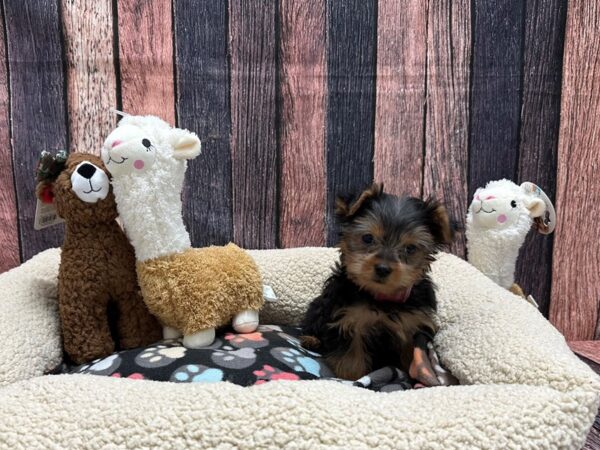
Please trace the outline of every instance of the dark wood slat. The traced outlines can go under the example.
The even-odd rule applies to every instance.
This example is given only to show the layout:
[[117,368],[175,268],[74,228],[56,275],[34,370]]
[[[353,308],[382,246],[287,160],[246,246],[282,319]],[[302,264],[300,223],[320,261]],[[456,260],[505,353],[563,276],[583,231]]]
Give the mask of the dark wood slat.
[[383,182],[386,191],[399,195],[411,195],[420,197],[422,193],[425,99],[427,44],[427,2],[422,0],[380,0],[378,4],[377,38],[376,113],[375,123],[374,176],[377,181]]
[[521,77],[523,25],[523,0],[508,0],[500,2],[485,0],[473,0],[473,13],[474,21],[473,40],[472,85],[470,103],[470,138],[469,191],[472,195],[477,187],[483,186],[489,181],[502,178],[515,179],[517,173],[518,147],[521,95]]
[[[184,192],[184,217],[194,246],[205,246],[211,244],[225,244],[233,239],[231,191],[232,180],[231,173],[230,139],[231,125],[229,102],[229,73],[227,59],[228,28],[227,13],[227,0],[211,1],[176,0],[174,14],[176,43],[177,85],[177,111],[179,126],[195,131],[202,141],[202,154],[189,163]],[[248,182],[257,182],[240,177],[235,178],[235,184],[242,187]]]
[[18,265],[20,261],[16,198],[14,184],[12,156],[9,128],[10,128],[9,113],[10,109],[7,61],[4,24],[4,15],[2,6],[0,3],[0,240],[2,247],[0,254],[0,273],[10,269]]
[[555,233],[553,253],[552,291],[550,309],[550,319],[565,335],[568,340],[591,340],[599,336],[598,311],[600,299],[600,229],[597,218],[600,213],[600,171],[600,137],[596,118],[600,116],[600,25],[600,5],[596,2],[573,2],[568,3],[563,71],[556,200],[557,210],[557,227]]
[[[530,181],[539,185],[553,201],[555,196],[558,135],[560,120],[560,101],[562,62],[567,0],[531,0],[526,3],[523,79],[523,88],[518,176],[519,182]],[[530,232],[521,251],[516,270],[516,282],[521,285],[525,292],[534,296],[543,314],[548,315],[550,298],[552,259],[552,241],[553,235],[545,236],[535,232]]]
[[325,138],[325,87],[326,83],[325,46],[326,7],[322,0],[282,0],[279,7],[280,23],[279,71],[281,104],[280,123],[281,171],[280,176],[280,243],[282,247],[322,246],[325,242]]
[[230,0],[229,12],[231,68],[232,152],[233,230],[236,243],[246,248],[270,248],[276,246],[278,223],[277,201],[278,195],[277,174],[276,103],[276,37],[275,32],[276,2],[268,0]]
[[373,178],[373,166],[375,81],[376,23],[377,12],[375,0],[350,0],[342,2],[331,0],[327,2],[328,51],[327,58],[328,73],[327,140],[327,244],[331,245],[338,241],[338,233],[334,217],[334,204],[335,196],[340,193],[355,192],[369,184]]
[[65,111],[65,89],[59,22],[58,5],[54,0],[4,0],[7,30],[10,82],[14,171],[19,209],[18,213],[20,227],[21,255],[24,261],[44,249],[61,245],[63,232],[62,226],[56,226],[39,231],[33,229],[36,199],[35,194],[35,169],[40,150],[54,151],[66,148],[67,129]]
[[[453,219],[463,224],[468,204],[468,188],[467,183],[468,161],[469,85],[471,53],[471,0],[442,0],[429,3],[427,67],[426,146],[424,165],[424,196],[433,195],[443,201]],[[465,238],[463,233],[457,235],[456,240],[451,249],[454,254],[465,257]]]
[[123,110],[131,114],[142,114],[157,115],[171,124],[175,124],[175,109],[173,51],[172,6],[171,0],[118,0],[118,29],[121,100]]
[[115,116],[109,109],[117,106],[116,74],[115,73],[113,47],[113,15],[112,0],[61,0],[62,22],[67,72],[66,77],[67,81],[69,145],[70,152],[94,152],[99,153],[101,144],[116,124]]

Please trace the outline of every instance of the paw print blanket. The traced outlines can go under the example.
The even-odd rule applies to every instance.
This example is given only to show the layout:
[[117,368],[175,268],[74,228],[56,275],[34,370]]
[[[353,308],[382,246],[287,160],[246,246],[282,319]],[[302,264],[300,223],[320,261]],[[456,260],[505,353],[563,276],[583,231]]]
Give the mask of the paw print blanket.
[[310,351],[302,347],[299,340],[299,328],[285,326],[261,325],[257,331],[249,334],[221,333],[211,346],[198,349],[187,349],[177,340],[165,340],[148,347],[122,351],[87,364],[73,367],[64,366],[55,372],[78,373],[135,379],[145,379],[180,383],[199,382],[207,383],[225,381],[244,386],[256,385],[277,380],[290,380],[333,379],[340,382],[377,391],[386,392],[409,389],[427,384],[419,381],[435,375],[440,384],[450,384],[449,373],[442,369],[432,348],[416,357],[422,362],[421,368],[426,374],[412,379],[407,373],[393,367],[381,368],[357,380],[344,380],[336,379],[319,354]]

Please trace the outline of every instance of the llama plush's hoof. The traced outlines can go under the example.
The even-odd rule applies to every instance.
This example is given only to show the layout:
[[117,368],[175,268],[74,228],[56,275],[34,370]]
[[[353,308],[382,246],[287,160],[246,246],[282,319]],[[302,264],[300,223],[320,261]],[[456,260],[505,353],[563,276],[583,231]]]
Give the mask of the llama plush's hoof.
[[186,348],[190,348],[195,349],[208,346],[214,342],[215,336],[215,328],[209,328],[196,333],[183,336],[183,344]]
[[163,328],[163,339],[177,339],[181,337],[182,333],[173,327],[165,326]]
[[246,310],[237,314],[233,319],[232,325],[235,331],[239,333],[250,333],[254,332],[257,328],[259,323],[259,315],[258,311],[254,310]]

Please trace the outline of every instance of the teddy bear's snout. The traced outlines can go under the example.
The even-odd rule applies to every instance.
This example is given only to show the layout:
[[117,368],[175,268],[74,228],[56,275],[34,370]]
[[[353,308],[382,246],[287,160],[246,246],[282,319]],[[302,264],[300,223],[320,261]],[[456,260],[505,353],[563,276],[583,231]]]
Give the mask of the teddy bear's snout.
[[92,178],[96,171],[96,169],[93,165],[88,163],[84,163],[77,168],[77,173],[83,177],[87,179],[88,179]]

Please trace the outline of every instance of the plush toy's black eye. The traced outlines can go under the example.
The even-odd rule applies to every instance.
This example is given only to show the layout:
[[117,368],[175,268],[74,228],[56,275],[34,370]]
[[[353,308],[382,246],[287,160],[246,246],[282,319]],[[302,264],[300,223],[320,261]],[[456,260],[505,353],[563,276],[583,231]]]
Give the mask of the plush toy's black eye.
[[142,142],[143,146],[147,148],[151,147],[152,144],[151,143],[148,139],[143,139]]
[[512,200],[511,202],[511,206],[512,208],[516,208],[517,206],[517,204],[515,200]]
[[417,249],[418,248],[414,245],[410,244],[406,246],[405,249],[406,254],[411,255],[415,253]]
[[373,236],[370,234],[366,234],[362,236],[362,241],[366,244],[372,244],[374,240]]

